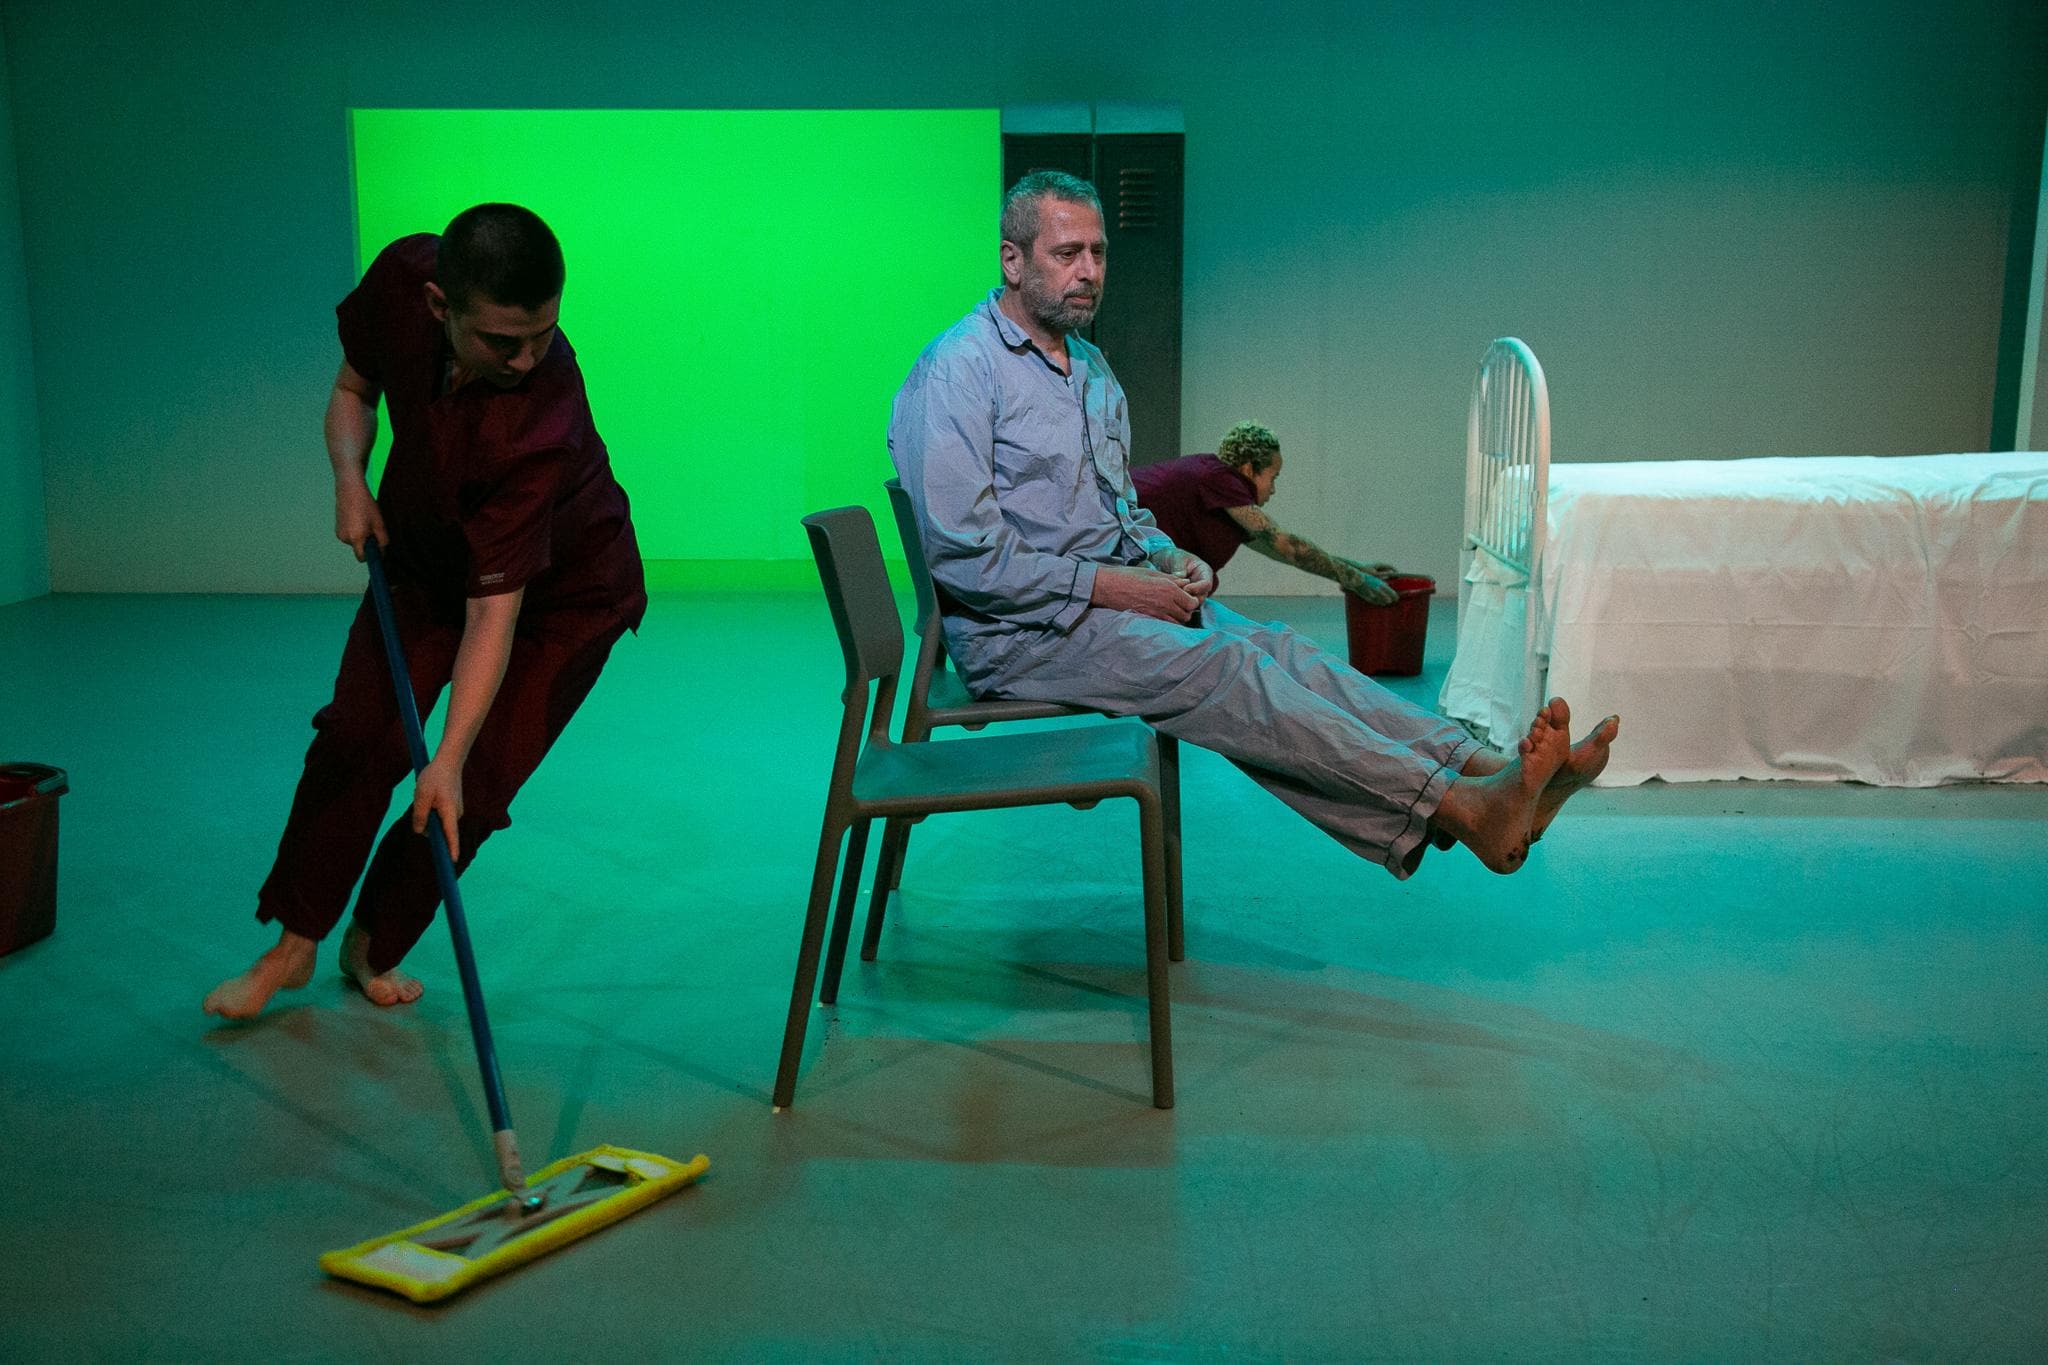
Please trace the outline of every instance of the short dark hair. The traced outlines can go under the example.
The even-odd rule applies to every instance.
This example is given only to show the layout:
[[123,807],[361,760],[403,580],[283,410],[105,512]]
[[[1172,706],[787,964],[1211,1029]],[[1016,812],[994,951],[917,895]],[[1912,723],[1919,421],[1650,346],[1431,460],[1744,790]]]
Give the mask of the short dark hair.
[[479,294],[500,304],[533,310],[560,296],[565,281],[565,265],[559,242],[543,220],[527,208],[507,203],[483,203],[463,211],[452,220],[441,237],[436,255],[436,281],[452,308],[465,309]]
[[1058,170],[1037,169],[1028,173],[1017,181],[1004,196],[1000,220],[1000,239],[1013,243],[1029,253],[1038,233],[1041,201],[1048,198],[1084,204],[1101,214],[1101,202],[1095,187],[1086,180]]

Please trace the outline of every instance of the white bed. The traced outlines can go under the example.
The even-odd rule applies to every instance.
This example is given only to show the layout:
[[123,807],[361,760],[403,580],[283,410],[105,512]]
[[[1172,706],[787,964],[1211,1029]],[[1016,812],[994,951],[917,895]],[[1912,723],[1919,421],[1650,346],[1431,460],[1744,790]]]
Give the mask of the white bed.
[[1524,344],[1507,338],[1490,347],[1475,382],[1468,432],[1466,506],[1457,653],[1440,698],[1444,711],[1496,739],[1520,734],[1541,695],[1564,695],[1582,722],[1618,711],[1624,732],[1601,784],[1752,778],[1847,780],[1914,787],[1961,780],[2048,781],[2048,453],[1778,458],[1550,465],[1549,412],[1542,370]]

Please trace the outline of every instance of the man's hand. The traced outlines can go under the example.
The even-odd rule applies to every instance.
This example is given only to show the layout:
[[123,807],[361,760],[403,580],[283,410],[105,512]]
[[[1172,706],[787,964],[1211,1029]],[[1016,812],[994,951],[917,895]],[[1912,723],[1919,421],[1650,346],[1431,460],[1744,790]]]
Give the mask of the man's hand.
[[445,762],[438,756],[417,774],[412,805],[412,826],[416,834],[425,834],[430,813],[439,816],[452,862],[460,859],[458,823],[463,811],[461,764]]
[[361,478],[337,478],[335,526],[336,538],[350,546],[359,562],[365,559],[364,543],[373,536],[381,549],[389,544],[389,536],[376,501]]
[[1189,552],[1176,548],[1172,551],[1161,554],[1153,560],[1154,566],[1180,581],[1188,593],[1197,598],[1206,598],[1215,590],[1214,572],[1206,562]]
[[1184,579],[1148,566],[1100,565],[1096,571],[1090,604],[1117,610],[1126,610],[1176,623],[1187,623],[1199,609],[1199,598]]

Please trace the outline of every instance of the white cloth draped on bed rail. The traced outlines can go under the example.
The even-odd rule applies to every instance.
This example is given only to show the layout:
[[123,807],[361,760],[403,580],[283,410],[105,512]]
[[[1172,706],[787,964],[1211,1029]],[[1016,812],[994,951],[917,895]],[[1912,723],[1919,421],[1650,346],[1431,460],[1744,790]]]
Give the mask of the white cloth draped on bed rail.
[[[2048,453],[1903,457],[1812,457],[1550,466],[1546,550],[1538,570],[1537,652],[1549,660],[1545,693],[1566,696],[1583,722],[1619,711],[1625,727],[1602,785],[1739,778],[1844,779],[1911,787],[1972,778],[2048,782]],[[1444,704],[1451,714],[1497,730],[1523,697],[1522,585],[1479,552]]]

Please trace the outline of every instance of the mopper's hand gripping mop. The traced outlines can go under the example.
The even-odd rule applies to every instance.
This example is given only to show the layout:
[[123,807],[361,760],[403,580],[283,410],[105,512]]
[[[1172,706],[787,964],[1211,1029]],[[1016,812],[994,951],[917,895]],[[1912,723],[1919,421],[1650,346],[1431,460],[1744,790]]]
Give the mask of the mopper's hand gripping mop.
[[[701,1153],[688,1162],[606,1145],[553,1163],[527,1178],[524,1174],[503,1089],[452,861],[440,819],[433,817],[427,834],[445,906],[493,1129],[493,1138],[504,1188],[426,1222],[321,1257],[320,1265],[330,1274],[393,1290],[419,1303],[444,1298],[481,1279],[530,1260],[626,1216],[695,1180],[710,1164]],[[428,762],[422,730],[399,640],[377,543],[365,541],[372,596],[415,772]]]

